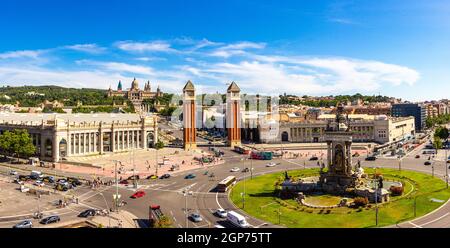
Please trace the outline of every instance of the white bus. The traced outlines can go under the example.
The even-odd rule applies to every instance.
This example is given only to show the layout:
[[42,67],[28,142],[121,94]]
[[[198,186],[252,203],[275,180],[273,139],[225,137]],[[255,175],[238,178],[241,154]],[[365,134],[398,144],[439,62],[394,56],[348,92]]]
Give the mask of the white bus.
[[219,182],[219,183],[216,188],[217,191],[220,192],[226,192],[229,188],[230,187],[236,183],[236,177],[234,176],[228,176],[228,177]]

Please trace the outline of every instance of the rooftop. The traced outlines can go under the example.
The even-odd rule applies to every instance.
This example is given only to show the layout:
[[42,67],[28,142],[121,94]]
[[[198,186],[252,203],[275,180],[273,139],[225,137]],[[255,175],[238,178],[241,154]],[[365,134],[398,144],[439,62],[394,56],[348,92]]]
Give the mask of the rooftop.
[[105,113],[83,114],[56,114],[34,113],[0,113],[0,122],[17,123],[30,123],[28,122],[37,123],[42,123],[42,121],[46,122],[49,120],[54,120],[56,119],[65,121],[63,122],[78,123],[86,123],[95,122],[99,123],[101,121],[107,124],[111,124],[113,122],[121,122],[134,121],[132,122],[140,121],[141,117],[137,114],[123,114]]

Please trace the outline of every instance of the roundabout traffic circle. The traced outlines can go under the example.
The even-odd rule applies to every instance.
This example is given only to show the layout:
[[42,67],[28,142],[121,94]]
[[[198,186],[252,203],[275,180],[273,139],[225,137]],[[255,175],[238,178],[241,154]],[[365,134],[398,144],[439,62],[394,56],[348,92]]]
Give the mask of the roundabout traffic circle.
[[[421,172],[383,168],[365,168],[366,173],[371,177],[382,175],[385,181],[385,187],[402,185],[401,193],[389,191],[390,200],[377,203],[361,199],[363,197],[356,197],[349,195],[334,195],[321,192],[299,193],[301,197],[282,194],[281,185],[287,173],[283,171],[240,180],[231,190],[229,196],[229,200],[248,215],[266,222],[286,227],[297,228],[355,228],[388,226],[417,218],[431,212],[447,202],[450,197],[450,190],[446,188],[445,182],[439,178]],[[291,178],[313,178],[319,176],[319,169],[306,169],[302,170],[292,170],[288,172]]]

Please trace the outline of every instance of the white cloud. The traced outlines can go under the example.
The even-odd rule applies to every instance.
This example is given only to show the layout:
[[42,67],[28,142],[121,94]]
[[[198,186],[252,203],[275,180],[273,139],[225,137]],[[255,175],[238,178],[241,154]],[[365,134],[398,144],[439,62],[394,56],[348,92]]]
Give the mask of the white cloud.
[[42,53],[42,51],[40,50],[23,50],[19,51],[9,51],[11,52],[0,53],[0,59],[11,59],[24,58],[28,58],[37,59]]
[[121,41],[116,43],[116,45],[119,49],[130,52],[172,52],[176,51],[175,49],[171,48],[171,46],[168,42],[164,41],[139,42],[129,41]]
[[220,47],[207,54],[210,56],[228,58],[232,56],[240,55],[244,55],[247,54],[246,49],[261,49],[265,48],[266,44],[264,43],[244,42],[240,42],[232,44],[231,44]]
[[125,63],[117,62],[104,62],[85,60],[84,60],[77,61],[77,64],[82,65],[88,65],[98,67],[104,70],[118,72],[131,73],[150,76],[155,74],[153,68],[147,66],[135,65]]
[[[187,39],[177,41],[161,41],[143,42],[123,41],[112,44],[122,50],[139,53],[139,56],[113,57],[115,61],[97,61],[89,60],[89,55],[99,47],[94,44],[73,45],[66,48],[87,52],[86,59],[77,61],[70,69],[60,68],[59,64],[48,63],[38,66],[32,62],[47,58],[41,55],[42,51],[53,56],[59,55],[50,53],[53,49],[30,51],[19,51],[0,53],[0,59],[35,58],[21,63],[13,63],[8,60],[0,64],[0,81],[12,85],[22,85],[23,83],[46,84],[50,83],[73,87],[93,87],[106,88],[120,80],[125,81],[136,76],[160,85],[163,91],[180,92],[185,82],[190,79],[203,90],[223,91],[220,86],[235,80],[243,90],[250,93],[279,94],[286,92],[299,95],[308,94],[318,95],[322,94],[363,93],[373,93],[387,86],[412,85],[420,79],[420,74],[413,69],[404,66],[368,60],[360,60],[349,58],[285,56],[267,54],[264,50],[266,43],[240,42],[225,44],[204,39],[199,41]],[[153,51],[174,52],[181,56],[172,56],[165,54],[155,57],[140,53]],[[166,60],[163,64],[153,63],[151,68],[144,62]]]
[[99,54],[105,51],[106,49],[106,48],[98,46],[97,44],[75,44],[77,45],[64,46],[63,48],[72,50],[84,52],[94,54]]
[[[235,63],[215,63],[196,68],[190,68],[185,69],[195,75],[205,78],[215,78],[220,82],[236,81],[242,88],[249,92],[270,94],[275,93],[289,92],[295,94],[335,94],[353,92],[372,92],[379,89],[384,85],[388,84],[397,85],[404,84],[411,85],[418,81],[420,77],[419,73],[409,68],[375,61],[369,61],[335,58],[303,58],[272,56],[262,56],[260,60],[246,61],[242,61]],[[201,76],[206,74],[209,76]]]

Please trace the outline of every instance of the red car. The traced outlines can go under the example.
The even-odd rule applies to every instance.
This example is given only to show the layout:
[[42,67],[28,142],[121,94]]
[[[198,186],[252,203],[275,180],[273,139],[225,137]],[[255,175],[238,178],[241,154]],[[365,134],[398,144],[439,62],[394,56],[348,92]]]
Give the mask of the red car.
[[119,184],[128,184],[128,181],[126,180],[123,180],[119,181]]
[[145,192],[143,191],[138,191],[136,192],[130,197],[134,199],[143,197],[144,195],[145,197]]

